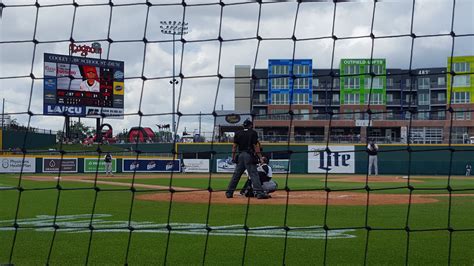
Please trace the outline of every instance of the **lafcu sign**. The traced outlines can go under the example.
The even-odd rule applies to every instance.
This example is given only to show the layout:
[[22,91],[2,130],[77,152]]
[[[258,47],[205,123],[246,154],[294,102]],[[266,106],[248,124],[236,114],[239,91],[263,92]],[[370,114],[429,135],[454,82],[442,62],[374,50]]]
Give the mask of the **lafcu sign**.
[[355,165],[354,146],[329,146],[329,151],[330,152],[326,151],[326,146],[308,146],[308,173],[355,173]]

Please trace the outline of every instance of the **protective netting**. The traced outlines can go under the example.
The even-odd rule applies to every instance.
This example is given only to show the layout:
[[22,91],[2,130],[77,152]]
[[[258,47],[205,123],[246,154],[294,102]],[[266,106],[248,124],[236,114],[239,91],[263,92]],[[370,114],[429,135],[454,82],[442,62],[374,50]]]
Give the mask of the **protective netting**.
[[[326,55],[329,71],[327,75],[318,74],[312,78],[331,77],[330,85],[325,88],[325,93],[331,95],[337,90],[334,81],[344,78],[361,75],[359,74],[339,74],[338,59],[342,57],[337,54],[339,45],[344,45],[347,41],[358,40],[365,41],[365,47],[368,51],[366,58],[370,60],[381,57],[384,53],[376,50],[378,42],[388,42],[392,41],[398,45],[395,40],[404,40],[405,48],[409,58],[406,70],[398,74],[378,74],[372,71],[372,63],[369,64],[369,72],[363,74],[370,76],[371,81],[378,77],[386,77],[400,75],[415,80],[418,75],[414,70],[415,50],[416,42],[426,40],[434,42],[449,39],[450,53],[444,56],[455,57],[456,42],[461,39],[465,40],[474,37],[474,32],[456,32],[455,27],[457,1],[449,1],[450,14],[445,14],[444,18],[449,17],[449,31],[423,34],[417,33],[414,28],[416,17],[416,6],[418,2],[423,2],[426,9],[432,4],[421,1],[407,1],[411,9],[403,11],[410,14],[408,18],[409,30],[401,34],[377,34],[376,25],[376,14],[385,1],[363,1],[366,5],[370,5],[370,29],[367,34],[353,34],[349,36],[340,36],[336,33],[338,10],[346,5],[351,5],[350,1],[248,1],[148,1],[125,2],[111,0],[105,3],[80,3],[83,1],[63,2],[47,1],[43,3],[38,0],[34,3],[22,3],[13,1],[8,3],[0,3],[0,14],[7,16],[11,12],[16,15],[21,15],[22,10],[28,10],[30,21],[34,23],[34,29],[31,36],[27,38],[11,39],[6,33],[2,38],[0,45],[6,48],[13,46],[20,46],[31,54],[28,70],[15,72],[2,71],[7,75],[2,75],[0,79],[5,82],[19,80],[28,81],[29,85],[16,89],[24,91],[28,90],[29,97],[23,100],[25,107],[21,112],[7,112],[6,115],[25,117],[26,128],[30,128],[34,119],[44,115],[40,112],[36,111],[32,105],[35,98],[35,86],[43,81],[43,77],[35,69],[36,65],[41,63],[42,53],[38,58],[38,54],[48,49],[62,50],[57,46],[67,46],[71,43],[84,43],[97,42],[104,43],[104,59],[114,60],[118,54],[129,49],[128,44],[139,44],[140,48],[132,51],[130,57],[139,58],[138,63],[130,66],[133,70],[131,75],[125,75],[126,84],[125,89],[133,84],[137,96],[128,98],[133,104],[128,103],[124,114],[125,118],[133,118],[133,125],[140,127],[146,126],[150,123],[159,123],[173,115],[177,116],[176,128],[180,128],[181,121],[188,117],[195,119],[202,117],[207,117],[209,121],[213,121],[212,126],[213,132],[209,144],[210,149],[195,151],[209,155],[211,169],[208,174],[207,187],[202,189],[193,189],[183,190],[175,188],[176,174],[173,170],[169,175],[169,183],[161,188],[152,187],[136,186],[137,171],[131,172],[131,180],[127,187],[118,188],[105,186],[100,182],[98,166],[91,186],[83,187],[66,186],[61,178],[65,174],[60,171],[54,174],[58,177],[54,186],[44,186],[25,189],[24,180],[26,173],[18,173],[18,184],[14,187],[0,187],[0,194],[13,190],[17,199],[14,213],[8,217],[11,221],[8,225],[2,224],[0,230],[14,231],[11,241],[3,242],[1,250],[8,247],[8,252],[2,251],[8,256],[0,258],[8,260],[0,262],[14,264],[17,247],[18,236],[23,233],[22,229],[40,228],[52,230],[52,236],[43,242],[35,244],[48,247],[48,254],[42,254],[40,263],[49,264],[53,261],[52,256],[54,248],[57,248],[58,243],[57,236],[61,231],[74,230],[86,230],[89,234],[87,241],[87,251],[83,259],[84,264],[91,263],[90,258],[94,248],[94,239],[98,237],[101,231],[116,230],[128,233],[128,237],[124,239],[125,248],[122,255],[124,264],[133,263],[140,264],[139,258],[130,259],[130,254],[132,250],[133,237],[141,231],[152,230],[161,230],[167,233],[165,243],[164,254],[160,253],[156,262],[165,264],[169,263],[170,249],[173,244],[173,233],[189,230],[199,230],[205,237],[202,248],[202,260],[194,263],[206,264],[209,260],[208,252],[210,237],[214,234],[225,231],[231,235],[241,233],[245,236],[245,240],[241,243],[242,252],[241,263],[245,264],[249,260],[250,238],[262,230],[279,232],[284,240],[279,251],[282,255],[274,263],[288,264],[287,253],[291,246],[289,236],[294,232],[305,232],[313,230],[320,230],[324,233],[322,239],[324,243],[319,251],[322,259],[319,263],[326,264],[330,263],[330,258],[335,255],[328,251],[330,245],[337,245],[330,242],[332,233],[342,230],[363,230],[364,246],[358,250],[363,253],[362,261],[351,261],[357,264],[368,264],[370,252],[376,252],[371,243],[374,234],[381,232],[405,232],[406,242],[405,249],[396,254],[403,257],[406,264],[418,262],[410,260],[413,235],[419,233],[438,233],[442,232],[448,235],[445,242],[441,243],[446,250],[446,260],[437,262],[451,264],[454,252],[452,247],[455,236],[468,233],[474,231],[474,223],[467,227],[457,228],[451,223],[453,195],[461,192],[467,194],[474,191],[474,186],[464,187],[458,189],[452,186],[452,163],[455,158],[456,154],[463,153],[474,158],[473,150],[455,146],[452,142],[452,134],[456,113],[467,114],[474,116],[472,104],[462,109],[457,109],[451,106],[453,102],[453,94],[443,110],[450,122],[446,146],[440,146],[435,149],[414,149],[409,141],[400,149],[388,149],[381,151],[389,153],[404,152],[408,153],[408,163],[407,172],[402,173],[407,179],[395,186],[376,186],[370,181],[368,172],[365,177],[365,181],[351,187],[331,186],[329,168],[324,175],[324,185],[309,187],[292,187],[290,183],[292,176],[289,171],[285,171],[284,184],[280,184],[279,192],[285,191],[286,195],[283,213],[283,219],[267,226],[252,226],[248,221],[254,213],[251,208],[254,201],[248,198],[245,211],[243,213],[243,225],[226,228],[213,225],[212,218],[215,205],[213,201],[217,194],[222,196],[225,190],[213,187],[214,174],[212,170],[217,159],[229,154],[218,149],[215,120],[219,118],[220,100],[228,94],[224,89],[227,81],[234,81],[235,76],[227,73],[222,69],[235,64],[225,48],[235,43],[244,42],[243,49],[248,49],[253,52],[246,62],[252,62],[251,69],[265,68],[258,63],[272,58],[267,55],[277,58],[283,57],[275,53],[269,53],[265,51],[278,42],[291,51],[286,58],[291,60],[300,59],[304,53],[299,52],[299,47],[306,49],[305,43],[323,41],[330,49],[330,55]],[[219,15],[215,21],[205,21],[214,27],[217,36],[208,37],[213,34],[202,34],[206,37],[198,38],[193,37],[188,39],[182,34],[170,35],[163,39],[158,39],[151,37],[157,32],[159,27],[158,20],[169,20],[174,19],[183,23],[188,21],[188,14],[200,9],[200,8],[214,8]],[[443,226],[411,227],[414,194],[424,190],[433,191],[445,191],[448,198],[446,220]],[[417,183],[412,182],[411,165],[415,156],[422,156],[428,153],[446,151],[450,163],[445,176],[447,185],[441,188],[423,187],[417,187]],[[375,215],[371,203],[371,199],[380,193],[393,191],[402,189],[407,196],[406,209],[404,213],[398,213],[406,218],[405,223],[394,226],[371,226],[371,215]],[[363,223],[350,226],[339,227],[331,225],[331,210],[335,207],[331,205],[332,195],[340,192],[363,192],[365,200],[363,217]],[[298,222],[293,226],[290,222],[292,210],[292,193],[318,191],[324,194],[325,203],[321,219],[314,223],[323,222],[316,226],[297,226]],[[54,191],[55,204],[50,222],[32,228],[20,221],[21,211],[25,207],[21,200],[29,193],[34,191]],[[136,195],[146,193],[169,193],[166,209],[166,223],[152,226],[137,226],[133,219],[136,212]],[[200,227],[188,227],[177,226],[173,223],[180,220],[179,215],[185,215],[176,210],[176,206],[181,204],[173,201],[177,194],[195,193],[198,192],[207,192],[207,204],[203,211],[205,212],[205,219]],[[129,193],[128,206],[121,206],[128,218],[125,225],[106,227],[96,224],[94,220],[99,214],[97,210],[101,195],[110,192],[125,194]],[[70,193],[74,191],[91,191],[92,203],[89,210],[88,222],[84,222],[80,226],[61,223],[63,218],[60,212],[61,203],[65,193]],[[177,100],[176,111],[170,112],[156,112],[154,108],[146,108],[144,102],[152,100],[154,95],[149,93],[151,87],[160,84],[152,82],[161,81],[174,83],[177,79]],[[69,20],[63,23],[71,26],[68,36],[43,38],[38,32],[41,21],[39,14],[46,9],[51,9],[70,13]],[[157,51],[153,46],[169,44],[174,46],[176,40],[178,55],[177,71],[175,75],[173,66],[173,74],[164,75],[147,69],[147,64],[154,64],[148,59],[152,56],[156,59]],[[271,114],[275,116],[282,115],[286,117],[283,127],[287,128],[286,148],[271,151],[275,153],[285,154],[290,163],[294,157],[310,151],[294,150],[292,130],[296,121],[305,115],[296,111],[292,103],[294,98],[293,90],[290,89],[288,109]],[[256,15],[256,23],[252,26],[253,32],[250,36],[226,37],[225,31],[241,25],[231,25],[224,23],[224,13],[229,12],[236,12],[240,8],[253,11]],[[294,19],[291,27],[290,34],[273,36],[262,33],[262,12],[273,12],[276,20],[282,8],[292,10]],[[186,58],[186,52],[197,48],[193,45],[211,43],[215,45],[207,48],[207,53],[214,53],[215,59],[215,72],[211,74],[207,73],[190,75],[186,73],[188,64],[197,64],[196,59]],[[186,87],[189,81],[191,87],[196,79],[211,83],[205,88],[206,92],[202,97],[208,97],[207,105],[212,107],[210,111],[202,112],[191,112],[184,111],[183,102],[190,99],[186,97]],[[76,37],[77,13],[82,10],[90,11],[94,9],[105,10],[106,18],[96,16],[98,22],[92,21],[86,22],[94,25],[88,30],[93,31],[95,27],[104,27],[107,34],[105,38],[88,38],[87,34],[82,37]],[[326,27],[326,32],[321,35],[316,34],[303,37],[298,36],[302,28],[312,27],[311,23],[318,24],[317,17],[312,19],[304,18],[304,23],[299,22],[305,9],[324,4],[331,13],[331,20],[327,25],[321,22],[321,27]],[[113,23],[121,24],[119,27],[129,27],[135,21],[127,21],[125,25],[114,17],[115,12],[137,12],[136,7],[141,8],[140,15],[145,17],[143,24],[132,30],[136,38],[114,38],[113,34],[118,32]],[[322,144],[327,154],[331,154],[331,135],[333,134],[334,122],[341,115],[333,111],[333,102],[329,99],[324,112],[319,112],[327,121],[326,127],[328,131]],[[373,93],[372,86],[373,82],[370,83],[369,97],[363,110],[353,110],[343,114],[348,115],[365,115],[370,122],[373,116],[389,114],[394,115],[400,115],[400,111],[396,110],[392,111],[374,109],[371,100]],[[431,114],[431,110],[418,111],[412,99],[408,99],[408,106],[404,106],[408,122],[407,130],[409,140],[412,130],[412,123],[419,114],[424,112]],[[58,151],[49,151],[47,156],[59,156],[61,162],[66,158],[79,154],[83,155],[85,151],[66,151],[62,148],[65,140],[61,137]],[[45,151],[32,151],[26,148],[30,137],[28,131],[24,136],[20,153],[23,157],[23,162],[29,155],[43,154]],[[156,14],[150,15],[157,10],[165,10],[169,8],[175,8],[180,10],[181,16],[173,18],[166,17],[166,11],[162,11],[157,21]],[[102,145],[99,145],[97,151],[86,152],[87,155],[94,156],[99,163],[103,158],[104,154]],[[182,158],[183,153],[176,149],[176,139],[173,137],[173,146],[169,152],[174,160]],[[251,80],[253,90],[262,79],[252,72],[250,76],[244,77]],[[139,160],[144,152],[137,142],[133,147],[135,159]],[[292,67],[290,73],[279,77],[296,80],[297,76]],[[168,91],[156,89],[154,94],[167,94],[168,102],[173,101]],[[453,79],[457,75],[452,66],[453,62],[449,62],[451,71],[449,77]],[[204,27],[194,29],[191,24],[189,31],[201,31],[205,33],[208,29]],[[259,114],[248,112],[256,121],[262,119]],[[106,115],[101,118],[101,124],[111,121]],[[163,151],[146,151],[150,153],[159,154]],[[410,87],[408,95],[412,95],[414,87]],[[2,57],[9,52],[2,48]],[[67,125],[65,116],[63,122],[65,131]],[[347,16],[355,16],[345,9]],[[344,54],[345,58],[351,58],[350,54]],[[462,74],[473,74],[472,70]],[[432,76],[442,73],[431,72]],[[302,251],[299,256],[308,255]],[[171,65],[170,61],[162,64]],[[365,149],[358,151],[365,154]],[[368,138],[361,141],[367,143]],[[436,24],[437,20],[429,22]],[[2,26],[2,31],[8,32]],[[98,24],[103,21],[105,25]],[[156,106],[163,103],[157,102]],[[311,28],[317,32],[318,29]],[[265,150],[265,143],[262,144]],[[270,46],[265,46],[267,42]],[[252,110],[252,100],[250,105]],[[372,127],[369,123],[368,128]],[[464,219],[473,219],[468,217]]]

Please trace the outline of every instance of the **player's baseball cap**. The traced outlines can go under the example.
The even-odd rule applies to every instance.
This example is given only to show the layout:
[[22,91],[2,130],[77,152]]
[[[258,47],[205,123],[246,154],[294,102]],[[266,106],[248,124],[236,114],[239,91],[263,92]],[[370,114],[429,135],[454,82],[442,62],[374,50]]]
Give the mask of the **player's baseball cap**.
[[247,128],[251,126],[252,125],[253,125],[252,121],[248,119],[247,119],[243,122],[243,126]]

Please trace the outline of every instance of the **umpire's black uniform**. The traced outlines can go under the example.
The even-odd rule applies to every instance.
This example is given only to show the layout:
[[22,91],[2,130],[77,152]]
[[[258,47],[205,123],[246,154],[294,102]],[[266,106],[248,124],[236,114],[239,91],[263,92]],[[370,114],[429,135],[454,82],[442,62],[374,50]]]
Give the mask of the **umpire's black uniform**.
[[265,199],[269,197],[263,191],[262,187],[257,170],[257,162],[255,162],[253,154],[258,143],[258,139],[257,132],[252,129],[252,122],[249,120],[245,120],[243,124],[244,130],[237,132],[234,138],[233,151],[233,159],[236,160],[235,154],[237,146],[239,153],[237,159],[237,164],[232,179],[231,179],[226,192],[226,197],[229,198],[233,197],[233,194],[244,171],[247,170],[253,185],[253,188],[258,199]]

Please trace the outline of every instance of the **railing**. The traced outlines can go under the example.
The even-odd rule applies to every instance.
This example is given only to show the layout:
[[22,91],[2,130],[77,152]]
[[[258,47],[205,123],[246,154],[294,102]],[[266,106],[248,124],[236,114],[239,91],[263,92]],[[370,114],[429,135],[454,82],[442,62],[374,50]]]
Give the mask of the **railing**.
[[325,99],[321,99],[319,100],[313,100],[313,105],[330,105],[328,104],[335,105],[339,105],[340,102],[338,101],[331,100]]
[[387,100],[387,105],[399,105],[401,104],[401,100],[399,99],[394,99],[396,100],[388,101]]
[[446,104],[446,99],[442,100],[434,99],[432,99],[430,100],[431,104]]
[[268,104],[267,100],[265,100],[253,99],[252,103],[255,104],[265,104],[263,105]]
[[50,134],[55,135],[59,132],[54,130],[48,129],[33,128],[19,127],[19,128],[9,125],[11,126],[5,126],[4,124],[3,130],[15,131],[26,132],[32,132],[42,134]]

